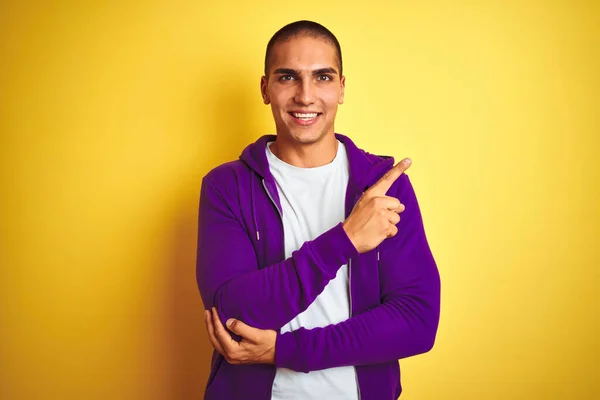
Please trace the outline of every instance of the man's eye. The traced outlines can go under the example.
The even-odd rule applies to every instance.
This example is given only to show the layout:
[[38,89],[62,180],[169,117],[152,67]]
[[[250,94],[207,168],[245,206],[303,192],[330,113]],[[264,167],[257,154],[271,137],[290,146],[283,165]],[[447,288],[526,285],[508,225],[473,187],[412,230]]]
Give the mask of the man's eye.
[[331,76],[327,75],[320,75],[318,78],[318,80],[325,81],[329,81],[331,80]]
[[280,77],[280,80],[283,81],[289,81],[294,79],[295,78],[291,75],[284,75]]

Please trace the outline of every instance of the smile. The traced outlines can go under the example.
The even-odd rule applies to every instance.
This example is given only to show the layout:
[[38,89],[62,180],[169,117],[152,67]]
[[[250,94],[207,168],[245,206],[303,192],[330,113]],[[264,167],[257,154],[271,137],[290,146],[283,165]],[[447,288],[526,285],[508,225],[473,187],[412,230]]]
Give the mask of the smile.
[[309,125],[315,122],[317,119],[321,114],[316,112],[307,113],[293,112],[289,112],[289,115],[293,117],[293,119],[297,124],[302,125]]

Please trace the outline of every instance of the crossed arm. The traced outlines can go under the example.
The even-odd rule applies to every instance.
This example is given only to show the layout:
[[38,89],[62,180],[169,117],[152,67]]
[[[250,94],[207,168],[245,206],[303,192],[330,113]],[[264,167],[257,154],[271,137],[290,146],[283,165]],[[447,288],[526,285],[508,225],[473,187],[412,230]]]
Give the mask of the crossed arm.
[[[439,317],[439,276],[430,253],[420,255],[422,264],[413,264],[413,269],[420,269],[418,277],[404,283],[391,281],[382,282],[386,291],[381,305],[338,324],[310,330],[302,328],[296,331],[279,334],[273,330],[263,330],[252,327],[238,320],[229,319],[226,324],[229,330],[240,337],[240,341],[234,340],[221,323],[216,308],[205,312],[205,320],[210,340],[214,348],[231,364],[272,364],[302,372],[349,365],[361,365],[385,362],[400,359],[429,351],[434,343]],[[285,355],[276,351],[279,343],[286,343],[281,349],[286,349]],[[421,248],[415,242],[406,245]]]

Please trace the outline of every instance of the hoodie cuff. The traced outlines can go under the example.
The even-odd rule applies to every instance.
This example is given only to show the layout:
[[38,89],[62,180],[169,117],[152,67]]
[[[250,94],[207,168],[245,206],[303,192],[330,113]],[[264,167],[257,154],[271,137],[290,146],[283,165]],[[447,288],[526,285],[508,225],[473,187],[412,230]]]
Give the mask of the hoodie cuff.
[[346,233],[341,222],[318,237],[310,243],[310,248],[313,254],[317,259],[322,267],[335,276],[341,265],[347,264],[349,259],[359,254]]
[[286,368],[294,371],[308,373],[301,360],[298,343],[296,338],[293,332],[287,332],[282,334],[278,333],[276,340],[275,355],[275,366],[278,368]]

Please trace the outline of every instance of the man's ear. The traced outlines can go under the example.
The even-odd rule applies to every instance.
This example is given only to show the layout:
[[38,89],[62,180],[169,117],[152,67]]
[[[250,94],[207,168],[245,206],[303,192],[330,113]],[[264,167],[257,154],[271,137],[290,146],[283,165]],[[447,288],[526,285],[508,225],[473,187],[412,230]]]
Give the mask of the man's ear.
[[266,76],[262,76],[264,77],[261,77],[261,84],[260,82],[261,93],[263,100],[264,104],[268,105],[269,103],[270,105],[270,99],[268,93],[267,87],[268,83],[268,79]]
[[345,76],[342,76],[340,80],[341,90],[340,96],[338,102],[339,104],[343,104],[344,100],[345,84]]

